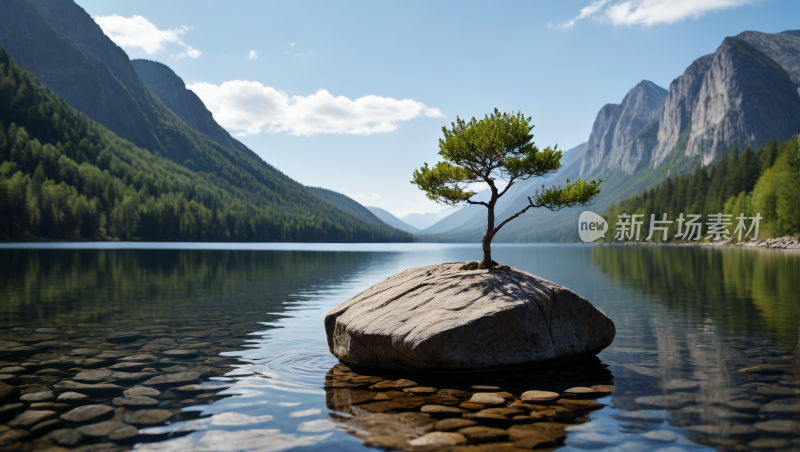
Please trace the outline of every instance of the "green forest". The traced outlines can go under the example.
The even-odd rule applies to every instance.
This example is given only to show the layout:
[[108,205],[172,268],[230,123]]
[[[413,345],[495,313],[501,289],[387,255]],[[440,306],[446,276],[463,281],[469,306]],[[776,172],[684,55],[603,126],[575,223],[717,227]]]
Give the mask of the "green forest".
[[0,45],[0,240],[61,239],[236,241],[370,242],[412,241],[411,235],[402,231],[377,226],[351,216],[325,201],[306,202],[302,210],[288,200],[300,197],[317,198],[309,193],[281,193],[278,186],[268,186],[241,179],[239,184],[232,184],[229,175],[210,171],[194,171],[135,146],[75,110],[11,58]]
[[[800,234],[800,159],[797,137],[787,142],[772,140],[756,151],[748,147],[742,152],[736,149],[716,163],[665,181],[657,187],[643,192],[611,207],[602,215],[610,225],[604,242],[617,243],[619,215],[643,214],[639,241],[644,242],[648,236],[652,213],[659,222],[666,212],[668,222],[657,226],[668,228],[667,241],[688,241],[698,236],[694,233],[685,237],[678,237],[678,220],[680,213],[687,219],[689,214],[700,215],[700,241],[711,241],[717,238],[721,240],[726,237],[713,234],[709,237],[709,224],[717,221],[709,216],[718,214],[731,215],[722,222],[731,224],[723,226],[733,240],[739,241],[737,216],[743,215],[746,229],[741,236],[742,241],[753,239],[756,229],[750,229],[756,215],[760,216],[758,239]],[[662,241],[663,231],[655,231],[651,241]],[[626,236],[623,241],[635,241],[635,236],[630,240]],[[682,232],[686,232],[685,224]]]

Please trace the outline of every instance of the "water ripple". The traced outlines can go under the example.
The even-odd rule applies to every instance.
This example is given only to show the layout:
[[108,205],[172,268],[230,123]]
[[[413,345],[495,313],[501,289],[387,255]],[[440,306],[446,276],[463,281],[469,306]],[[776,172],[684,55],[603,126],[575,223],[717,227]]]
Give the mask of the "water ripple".
[[298,347],[274,351],[269,357],[260,359],[242,368],[253,372],[267,378],[269,383],[260,385],[276,389],[294,392],[323,392],[323,385],[326,372],[338,362],[330,353],[327,348],[320,348]]

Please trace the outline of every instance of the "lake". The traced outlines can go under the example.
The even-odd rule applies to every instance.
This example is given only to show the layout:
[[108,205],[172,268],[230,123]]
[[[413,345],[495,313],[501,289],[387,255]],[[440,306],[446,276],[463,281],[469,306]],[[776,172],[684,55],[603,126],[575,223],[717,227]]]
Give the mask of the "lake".
[[[666,246],[494,245],[493,259],[567,287],[592,302],[617,324],[615,343],[594,358],[557,367],[494,375],[459,375],[452,378],[344,369],[329,353],[322,319],[330,309],[387,277],[414,266],[480,259],[480,245],[396,244],[198,244],[90,243],[82,244],[5,244],[0,247],[0,381],[0,450],[64,449],[162,451],[273,451],[290,449],[348,451],[384,445],[394,424],[363,419],[405,419],[402,429],[431,430],[417,407],[409,405],[403,414],[374,409],[376,400],[391,400],[376,382],[411,379],[425,387],[480,392],[471,385],[488,385],[515,397],[530,389],[563,392],[572,387],[613,386],[612,393],[580,402],[585,409],[564,414],[554,408],[533,424],[528,416],[487,418],[485,423],[497,436],[479,450],[522,450],[523,446],[552,450],[678,451],[775,449],[800,451],[800,253],[780,250]],[[560,424],[566,431],[536,445],[507,435],[511,428]],[[75,413],[74,406],[94,406]]]

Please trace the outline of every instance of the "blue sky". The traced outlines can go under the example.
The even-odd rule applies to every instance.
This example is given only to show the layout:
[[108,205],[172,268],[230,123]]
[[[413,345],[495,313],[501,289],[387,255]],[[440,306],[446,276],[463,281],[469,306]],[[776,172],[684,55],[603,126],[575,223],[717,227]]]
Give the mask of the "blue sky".
[[436,163],[441,127],[458,117],[481,117],[495,109],[520,111],[533,118],[535,141],[540,147],[557,144],[566,150],[587,140],[597,111],[606,103],[618,103],[629,89],[645,78],[665,88],[696,58],[715,51],[724,38],[748,30],[774,33],[799,28],[800,2],[793,0],[617,0],[470,2],[285,2],[239,1],[234,2],[77,0],[132,58],[145,58],[166,63],[204,100],[221,124],[272,165],[303,184],[328,188],[351,196],[363,204],[381,207],[399,216],[442,210],[409,183],[413,171],[425,162]]

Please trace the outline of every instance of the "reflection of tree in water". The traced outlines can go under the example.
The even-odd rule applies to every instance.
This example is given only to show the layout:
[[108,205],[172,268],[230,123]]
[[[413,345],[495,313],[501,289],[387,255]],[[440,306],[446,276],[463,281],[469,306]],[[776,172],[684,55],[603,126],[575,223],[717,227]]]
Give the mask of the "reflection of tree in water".
[[654,246],[601,246],[592,248],[592,264],[614,281],[658,297],[669,309],[697,316],[699,320],[712,317],[724,327],[739,334],[766,335],[786,345],[796,345],[800,306],[796,301],[800,289],[800,254],[787,251],[748,249]]

